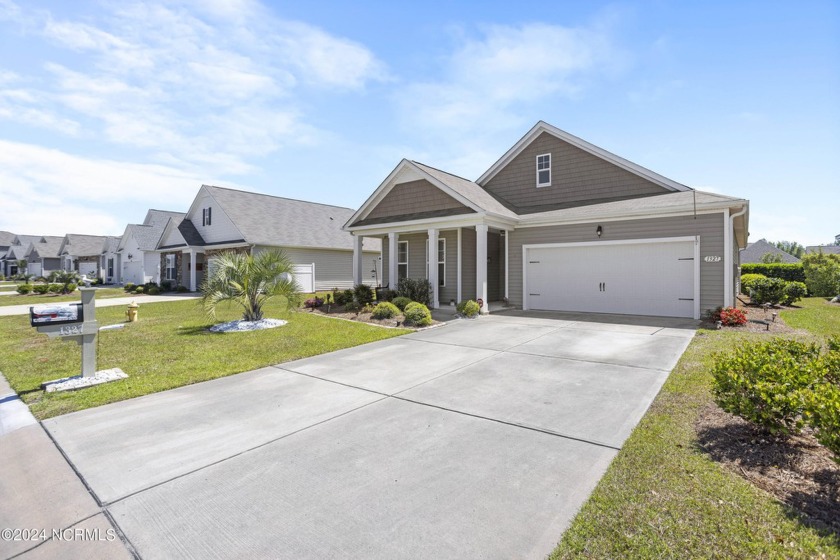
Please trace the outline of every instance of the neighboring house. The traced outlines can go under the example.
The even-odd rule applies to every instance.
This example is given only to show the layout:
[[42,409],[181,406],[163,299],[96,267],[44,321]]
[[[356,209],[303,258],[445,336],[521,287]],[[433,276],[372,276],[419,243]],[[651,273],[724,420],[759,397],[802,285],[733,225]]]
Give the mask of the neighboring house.
[[121,282],[120,277],[121,270],[120,265],[120,254],[118,251],[121,237],[107,236],[103,245],[100,263],[100,279],[107,284],[117,284]]
[[781,263],[798,263],[801,259],[789,254],[763,239],[752,243],[748,243],[747,247],[740,251],[740,264],[759,263],[763,262],[762,258],[768,253],[775,255],[781,255]]
[[142,224],[129,224],[120,239],[117,250],[119,256],[118,260],[120,266],[118,275],[120,283],[144,284],[148,282],[160,283],[161,276],[160,256],[157,249],[166,225],[170,219],[175,218],[179,220],[184,217],[184,213],[178,212],[150,209],[147,213]]
[[47,276],[54,271],[61,270],[61,259],[59,253],[64,238],[59,236],[43,236],[36,242],[30,243],[27,249],[25,258],[28,262],[27,267],[27,272],[35,276]]
[[[352,209],[206,185],[202,185],[185,217],[179,220],[174,218],[168,222],[158,247],[163,277],[195,291],[203,279],[205,264],[211,265],[213,255],[225,250],[257,251],[268,248],[281,248],[296,266],[295,277],[304,291],[343,289],[353,287],[353,237],[342,230],[342,225],[354,214]],[[381,275],[381,244],[378,239],[370,239],[359,251],[359,260],[365,268],[358,281],[376,285]]]
[[482,299],[486,313],[490,303],[507,299],[510,305],[524,309],[633,314],[699,318],[705,311],[734,303],[740,248],[746,247],[749,203],[744,199],[692,190],[541,121],[474,182],[413,161],[403,159],[343,228],[354,235],[354,272],[357,282],[366,268],[361,259],[363,241],[370,238],[383,241],[385,284],[395,287],[398,277],[427,278],[433,284],[433,306],[470,299]]
[[823,253],[826,254],[840,254],[840,246],[836,245],[821,245],[819,246],[807,246],[806,249],[805,254]]
[[5,253],[2,263],[2,272],[4,276],[13,276],[23,271],[19,269],[18,263],[22,260],[26,260],[26,255],[29,245],[40,240],[42,236],[20,235],[14,235]]
[[6,276],[6,256],[11,246],[16,235],[7,231],[0,231],[0,275]]
[[62,269],[68,271],[74,271],[89,278],[99,278],[99,266],[103,245],[107,238],[104,236],[73,234],[65,234],[59,249],[59,256],[61,260]]

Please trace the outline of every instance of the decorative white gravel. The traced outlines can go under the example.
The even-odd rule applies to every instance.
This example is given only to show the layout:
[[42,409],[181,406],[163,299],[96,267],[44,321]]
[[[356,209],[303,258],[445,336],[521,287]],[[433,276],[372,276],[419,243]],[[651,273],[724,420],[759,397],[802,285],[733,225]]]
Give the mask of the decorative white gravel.
[[76,376],[55,380],[41,384],[47,393],[80,389],[129,377],[119,368],[112,369],[96,371],[94,375],[86,377],[80,376]]
[[210,332],[220,332],[224,333],[231,332],[241,332],[267,329],[279,327],[287,324],[287,321],[275,319],[263,319],[258,321],[247,321],[241,320],[218,324],[209,328]]

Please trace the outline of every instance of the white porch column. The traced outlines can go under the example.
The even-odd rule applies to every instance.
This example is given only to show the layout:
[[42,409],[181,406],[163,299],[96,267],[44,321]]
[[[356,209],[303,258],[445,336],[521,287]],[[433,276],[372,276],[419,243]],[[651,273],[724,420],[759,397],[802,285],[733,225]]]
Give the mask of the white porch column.
[[507,300],[509,297],[509,242],[510,230],[506,230],[502,233],[504,233],[504,279],[505,283],[504,292],[504,298]]
[[489,307],[487,285],[487,242],[488,226],[485,224],[479,224],[475,226],[476,232],[476,297],[484,302],[480,313],[485,314],[489,313]]
[[438,230],[431,227],[428,231],[428,239],[429,247],[428,251],[429,257],[429,268],[428,279],[432,286],[431,301],[433,308],[439,308],[439,304],[438,255]]
[[462,228],[459,227],[457,230],[457,303],[460,303],[462,300]]
[[362,246],[363,240],[363,236],[354,234],[353,255],[353,279],[354,285],[358,285],[362,283],[363,255],[363,250]]
[[190,261],[190,291],[193,292],[197,291],[196,264],[197,256],[197,252],[193,249],[189,249]]
[[394,232],[388,232],[388,251],[389,259],[388,263],[389,267],[388,269],[389,289],[396,290],[398,281],[398,269],[397,265],[398,255],[398,234]]

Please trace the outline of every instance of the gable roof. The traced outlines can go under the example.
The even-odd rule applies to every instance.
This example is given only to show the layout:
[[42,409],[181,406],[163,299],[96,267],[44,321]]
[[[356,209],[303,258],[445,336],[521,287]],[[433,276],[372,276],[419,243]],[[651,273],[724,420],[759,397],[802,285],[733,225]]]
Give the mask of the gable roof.
[[114,253],[118,250],[121,240],[121,236],[107,236],[102,249],[102,254],[110,253]]
[[[245,242],[252,245],[353,250],[353,237],[342,230],[342,226],[353,214],[353,209],[207,185],[201,187],[211,195],[242,235]],[[379,251],[382,243],[377,239],[365,238],[363,248],[367,251]]]
[[44,236],[36,243],[30,244],[27,251],[27,257],[35,256],[37,258],[58,258],[60,249],[64,238],[59,236]]
[[77,234],[66,234],[63,240],[59,252],[60,255],[67,254],[74,256],[100,256],[106,237],[102,236]]
[[149,209],[143,223],[144,224],[128,224],[119,242],[117,250],[121,250],[125,241],[130,237],[134,239],[138,246],[139,250],[146,251],[155,251],[160,243],[167,225],[171,219],[182,220],[187,214],[179,212]]
[[476,182],[480,185],[485,185],[503,168],[518,155],[534,140],[542,133],[547,133],[553,136],[642,178],[669,190],[677,192],[692,190],[688,187],[672,180],[603,149],[543,121],[539,121],[536,125],[487,170]]
[[403,159],[351,217],[345,222],[344,227],[353,227],[364,224],[363,220],[396,185],[419,179],[424,179],[465,206],[476,212],[487,214],[513,221],[517,219],[517,215],[479,185],[473,182],[458,176],[415,161]]
[[[167,221],[158,243],[158,249],[169,249],[190,246],[204,246],[206,242],[190,220],[186,218],[172,217]],[[176,233],[175,242],[166,242],[170,237],[170,233],[174,231]]]
[[37,242],[42,239],[43,236],[33,235],[16,235],[11,245],[15,246],[20,246],[25,247],[32,243]]
[[183,219],[186,215],[186,213],[173,211],[169,211],[153,209],[149,209],[143,223],[145,225],[160,227],[164,227],[169,220],[169,219],[174,218],[178,220]]
[[740,261],[742,264],[755,263],[761,263],[763,255],[770,253],[777,255],[781,255],[781,262],[786,263],[799,263],[800,259],[783,251],[774,245],[768,242],[764,238],[750,244],[740,252]]
[[16,236],[17,235],[7,231],[0,231],[0,247],[8,247],[12,245]]

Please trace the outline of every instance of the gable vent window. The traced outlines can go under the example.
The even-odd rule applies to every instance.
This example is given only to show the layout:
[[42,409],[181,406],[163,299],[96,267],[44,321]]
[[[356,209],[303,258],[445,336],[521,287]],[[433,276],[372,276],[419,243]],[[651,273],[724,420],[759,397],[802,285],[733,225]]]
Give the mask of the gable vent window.
[[212,213],[212,207],[210,207],[203,209],[202,225],[205,226],[209,226],[211,225]]
[[546,187],[551,185],[551,154],[546,154],[542,155],[538,155],[536,159],[537,183],[536,187]]

